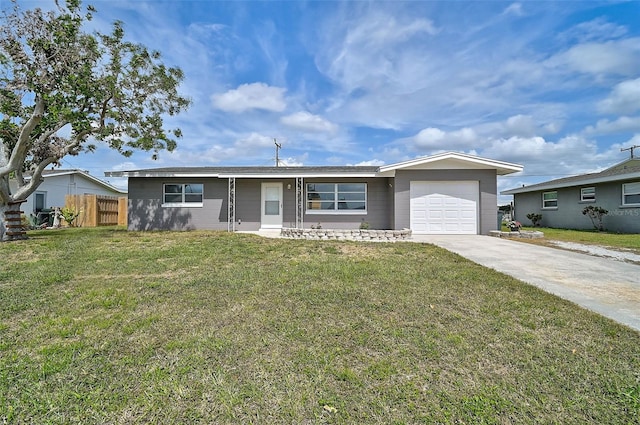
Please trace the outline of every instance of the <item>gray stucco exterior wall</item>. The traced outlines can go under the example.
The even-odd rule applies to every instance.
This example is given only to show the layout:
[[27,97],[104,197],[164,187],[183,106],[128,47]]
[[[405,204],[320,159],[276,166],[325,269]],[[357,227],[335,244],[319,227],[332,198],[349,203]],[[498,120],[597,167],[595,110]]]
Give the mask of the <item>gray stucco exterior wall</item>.
[[[196,229],[217,230],[227,230],[227,196],[228,184],[227,180],[212,178],[141,178],[129,177],[128,204],[128,230],[192,230]],[[203,206],[190,208],[170,207],[162,207],[163,183],[200,183],[204,184]]]
[[410,181],[478,181],[480,193],[478,211],[479,234],[487,234],[492,230],[496,230],[497,226],[497,176],[495,170],[467,170],[445,169],[441,170],[397,170],[394,187],[394,200],[395,206],[394,229],[410,228]]
[[[530,220],[525,216],[530,213],[537,213],[542,214],[542,226],[555,228],[578,229],[595,229],[588,217],[582,214],[582,210],[589,205],[599,206],[609,211],[603,220],[605,230],[623,233],[640,233],[640,207],[630,207],[622,205],[622,185],[624,181],[604,183],[524,193],[514,194],[515,219],[526,225],[531,225]],[[551,191],[558,191],[558,204],[557,208],[542,209],[542,193]],[[596,202],[589,202],[581,201],[581,188],[595,187],[596,193]]]
[[[497,227],[496,170],[444,170],[398,170],[395,177],[361,178],[305,178],[303,183],[336,183],[365,182],[367,186],[367,212],[351,212],[347,214],[331,214],[308,212],[305,205],[304,228],[320,224],[322,228],[357,229],[365,221],[371,229],[402,229],[410,227],[410,181],[479,181],[478,233],[485,234]],[[146,178],[129,177],[129,200],[128,229],[133,230],[227,230],[228,196],[228,180],[217,178]],[[235,229],[241,231],[255,231],[261,227],[262,182],[283,183],[283,227],[296,227],[295,178],[271,179],[244,179],[236,178]],[[163,183],[202,183],[204,188],[203,205],[196,207],[162,207]]]
[[[228,230],[228,180],[215,178],[142,178],[129,177],[128,224],[129,230]],[[305,179],[305,183],[323,182],[338,183],[367,182],[367,212],[360,214],[324,214],[304,213],[304,227],[308,228],[319,223],[323,228],[356,229],[364,222],[368,222],[371,229],[390,229],[393,204],[390,200],[390,179],[386,178],[331,178]],[[235,229],[239,231],[255,231],[261,227],[261,195],[263,182],[283,183],[283,227],[295,227],[296,219],[295,179],[236,179]],[[162,207],[163,183],[202,183],[204,190],[203,207]]]

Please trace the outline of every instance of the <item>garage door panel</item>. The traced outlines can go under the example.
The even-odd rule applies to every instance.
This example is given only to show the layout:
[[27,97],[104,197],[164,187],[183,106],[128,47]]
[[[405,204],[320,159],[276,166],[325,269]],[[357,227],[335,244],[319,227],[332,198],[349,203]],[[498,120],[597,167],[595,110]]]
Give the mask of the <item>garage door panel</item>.
[[410,185],[410,221],[412,230],[417,234],[477,234],[478,221],[479,190],[477,181],[445,182],[422,182],[412,181]]
[[475,211],[463,210],[459,212],[460,214],[460,218],[464,220],[475,220],[476,216],[476,212]]
[[460,211],[456,210],[445,210],[443,215],[445,219],[452,220],[456,220],[460,218]]

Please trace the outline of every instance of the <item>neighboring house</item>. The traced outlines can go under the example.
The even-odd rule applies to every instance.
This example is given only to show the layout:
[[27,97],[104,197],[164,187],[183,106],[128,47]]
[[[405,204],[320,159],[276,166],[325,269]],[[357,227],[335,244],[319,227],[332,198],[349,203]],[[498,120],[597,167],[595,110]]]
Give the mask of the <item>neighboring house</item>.
[[615,165],[601,172],[582,175],[554,180],[501,192],[502,195],[514,195],[515,220],[528,224],[527,213],[542,213],[542,225],[547,227],[579,229],[594,229],[589,217],[582,214],[582,210],[589,205],[599,206],[609,211],[602,221],[606,230],[625,233],[640,233],[640,158],[634,158]]
[[[28,197],[26,202],[21,206],[21,210],[27,214],[36,213],[44,209],[48,209],[52,207],[65,207],[65,195],[77,195],[90,194],[116,196],[122,196],[126,195],[126,191],[121,190],[95,177],[84,171],[75,169],[59,169],[55,170],[45,170],[42,175],[43,181],[33,194]],[[11,186],[15,191],[15,181]]]
[[497,176],[521,171],[523,166],[457,153],[444,153],[385,166],[219,167],[162,168],[105,173],[109,177],[128,177],[128,229],[133,230],[171,229],[176,230],[199,229],[256,231],[260,229],[289,227],[304,228],[320,225],[326,229],[357,229],[364,221],[373,229],[411,229],[418,234],[486,234],[497,227]]

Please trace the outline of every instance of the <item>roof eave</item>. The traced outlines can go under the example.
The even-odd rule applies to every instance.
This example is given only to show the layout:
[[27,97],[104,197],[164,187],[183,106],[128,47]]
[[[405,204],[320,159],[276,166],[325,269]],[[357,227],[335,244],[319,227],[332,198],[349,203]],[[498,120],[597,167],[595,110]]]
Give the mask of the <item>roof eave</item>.
[[272,174],[266,173],[210,173],[168,172],[136,171],[119,171],[117,172],[105,172],[105,176],[110,177],[145,177],[168,178],[249,178],[258,179],[295,178],[299,177],[306,178],[345,178],[349,177],[356,178],[368,178],[377,177],[377,173],[373,172],[360,172],[356,173],[342,172],[333,172],[315,173],[311,172],[289,173],[276,173]]
[[543,184],[529,187],[529,185],[521,188],[516,188],[500,192],[501,195],[510,195],[514,194],[534,192],[542,190],[558,189],[570,187],[583,186],[593,184],[628,180],[633,179],[640,178],[640,172],[635,172],[637,173],[620,174],[612,176],[600,177],[574,181],[565,183],[553,184]]
[[411,160],[380,167],[379,172],[383,173],[400,169],[412,167],[418,165],[426,164],[451,159],[486,166],[487,169],[496,169],[497,175],[505,175],[523,171],[522,165],[500,161],[454,152],[446,152],[431,156],[418,158]]
[[[63,170],[56,172],[57,170],[42,175],[43,179],[54,177],[58,177],[68,175],[78,174],[84,177],[98,185],[103,187],[114,192],[122,194],[127,194],[127,191],[118,188],[106,182],[101,180],[85,171],[78,169],[74,169],[70,170]],[[29,180],[32,176],[28,176]]]
[[284,173],[272,174],[250,173],[220,173],[218,177],[221,178],[243,178],[264,179],[287,178],[336,178],[334,177],[343,178],[351,177],[354,178],[365,178],[376,177],[376,173],[358,173],[338,172],[332,173],[328,172],[322,173],[306,173]]
[[218,178],[220,173],[205,173],[201,172],[199,173],[177,172],[168,172],[164,171],[160,172],[156,171],[112,171],[110,172],[105,172],[105,177],[149,177],[172,178],[190,178],[194,177],[199,178]]

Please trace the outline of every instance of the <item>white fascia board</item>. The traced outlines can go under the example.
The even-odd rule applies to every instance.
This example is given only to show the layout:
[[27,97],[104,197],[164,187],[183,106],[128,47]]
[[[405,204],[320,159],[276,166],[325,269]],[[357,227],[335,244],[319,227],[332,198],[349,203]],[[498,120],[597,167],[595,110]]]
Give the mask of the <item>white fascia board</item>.
[[173,177],[178,178],[215,178],[219,177],[219,173],[200,173],[168,172],[151,172],[129,171],[121,171],[119,172],[105,172],[105,176],[110,177],[150,177],[169,178]]
[[120,193],[125,194],[128,192],[115,187],[110,184],[99,179],[89,174],[81,172],[79,174],[91,180],[97,184],[107,188],[110,190]]
[[445,160],[456,160],[495,169],[502,175],[523,171],[523,166],[522,165],[500,161],[484,158],[453,152],[445,152],[447,153],[438,154],[431,156],[418,158],[411,160],[385,166],[381,166],[379,170],[382,173],[389,171],[405,168],[415,167],[415,166],[437,162]]
[[627,180],[640,179],[640,172],[635,172],[637,173],[622,174],[611,176],[590,178],[582,180],[577,180],[570,182],[554,184],[543,184],[532,187],[525,186],[525,187],[507,190],[500,193],[502,195],[508,195],[520,193],[524,193],[563,188],[585,186],[595,184],[619,181],[621,182]]
[[262,174],[258,173],[236,174],[226,174],[222,173],[217,177],[222,178],[241,178],[264,179],[277,179],[296,178],[300,177],[305,178],[365,178],[378,177],[377,173],[316,173],[276,174]]
[[80,173],[80,170],[74,170],[53,170],[47,173],[48,174],[43,174],[43,177],[51,177],[67,175],[78,173]]
[[376,177],[382,177],[380,178],[387,177],[395,177],[396,175],[396,171],[394,170],[384,170],[386,171],[381,171],[377,173],[376,172]]
[[[43,179],[68,175],[78,175],[83,177],[109,190],[119,193],[123,194],[127,194],[127,192],[112,185],[90,174],[78,169],[72,170],[63,170],[59,172],[51,172],[42,176]],[[30,180],[32,176],[26,176],[24,180]]]

